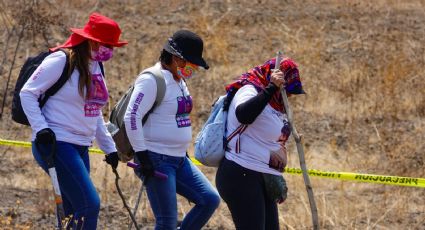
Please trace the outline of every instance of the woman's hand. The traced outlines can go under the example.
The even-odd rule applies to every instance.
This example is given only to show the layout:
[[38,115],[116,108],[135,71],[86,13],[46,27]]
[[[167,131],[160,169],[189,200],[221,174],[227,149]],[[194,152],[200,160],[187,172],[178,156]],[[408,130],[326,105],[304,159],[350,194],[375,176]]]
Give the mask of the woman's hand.
[[113,152],[105,155],[105,159],[106,163],[110,164],[113,169],[116,169],[118,165],[119,159],[118,154],[117,152]]
[[277,86],[277,87],[282,88],[285,83],[286,85],[286,81],[285,81],[283,72],[279,70],[274,70],[271,75],[270,80],[270,82]]
[[287,146],[283,145],[282,146],[278,151],[272,152],[270,154],[269,167],[277,170],[281,172],[283,172],[287,164],[287,154],[286,147]]

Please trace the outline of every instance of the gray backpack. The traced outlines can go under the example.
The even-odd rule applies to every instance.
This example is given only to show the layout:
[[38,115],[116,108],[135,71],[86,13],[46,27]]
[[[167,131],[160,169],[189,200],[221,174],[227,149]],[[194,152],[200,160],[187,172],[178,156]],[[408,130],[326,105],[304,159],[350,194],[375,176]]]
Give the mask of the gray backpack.
[[[121,98],[113,108],[110,115],[109,121],[106,125],[108,130],[111,134],[116,146],[120,160],[124,162],[130,161],[134,155],[134,151],[130,143],[125,129],[125,125],[123,119],[128,106],[131,95],[134,89],[134,83]],[[161,103],[164,97],[166,89],[166,84],[161,72],[160,65],[156,65],[142,71],[139,75],[147,73],[153,75],[156,82],[157,88],[157,93],[155,101],[152,107],[148,112],[141,121],[143,125],[146,121],[149,115],[154,109],[157,106]]]

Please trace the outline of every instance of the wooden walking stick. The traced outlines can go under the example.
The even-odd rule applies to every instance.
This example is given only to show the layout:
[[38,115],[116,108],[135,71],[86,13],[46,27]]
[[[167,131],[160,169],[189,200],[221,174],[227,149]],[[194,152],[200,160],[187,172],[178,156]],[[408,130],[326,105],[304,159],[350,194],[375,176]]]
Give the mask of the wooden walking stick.
[[[313,229],[318,230],[319,228],[318,216],[316,204],[314,198],[313,190],[310,181],[305,161],[303,146],[301,140],[301,138],[298,133],[296,129],[295,125],[293,121],[293,115],[291,110],[289,106],[289,103],[286,92],[285,87],[282,87],[281,95],[282,95],[284,106],[287,116],[292,134],[296,143],[297,150],[299,157],[300,164],[309,200],[312,218],[313,225]],[[282,59],[280,50],[277,53],[275,65],[275,70],[279,69],[280,63]]]
[[[145,183],[147,182],[148,178],[145,178],[144,181],[143,181],[140,189],[138,195],[132,215],[133,215],[134,219],[135,219],[139,205],[142,195]],[[168,179],[168,175],[162,173],[155,170],[154,172],[154,176],[161,179],[165,180]],[[135,169],[140,167],[139,165],[133,162],[127,162],[127,166]],[[130,222],[128,229],[131,230],[133,225],[133,222]]]
[[[137,199],[135,205],[134,209],[133,210],[133,216],[136,218],[137,211],[139,206],[140,201],[142,197],[144,185],[144,182],[142,182],[142,184],[138,193]],[[128,230],[131,230],[133,225],[133,222],[130,222],[128,226]]]
[[57,176],[57,174],[54,162],[56,151],[56,139],[53,144],[52,143],[50,151],[51,150],[50,154],[43,154],[39,145],[36,140],[35,144],[37,149],[42,155],[42,157],[46,163],[48,168],[48,173],[50,177],[53,186],[55,205],[56,203],[56,220],[57,220],[56,224],[55,229],[61,229],[68,224],[64,223],[65,219],[65,212],[64,210],[62,197],[61,193]]
[[114,168],[112,167],[113,172],[115,175],[115,184],[119,195],[122,201],[125,208],[128,212],[133,223],[134,223],[136,230],[140,230],[140,228],[139,228],[135,218],[131,211],[131,210],[127,203],[119,185],[119,180],[120,178],[116,168]]

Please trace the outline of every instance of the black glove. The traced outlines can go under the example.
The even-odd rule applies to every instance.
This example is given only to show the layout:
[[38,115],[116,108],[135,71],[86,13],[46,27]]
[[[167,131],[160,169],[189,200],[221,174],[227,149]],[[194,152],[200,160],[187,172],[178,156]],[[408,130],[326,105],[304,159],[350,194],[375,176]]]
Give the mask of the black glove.
[[55,134],[50,128],[46,128],[37,132],[35,142],[41,144],[53,144],[56,140]]
[[135,153],[135,156],[138,158],[140,166],[138,170],[140,171],[140,173],[146,177],[149,177],[154,175],[154,168],[152,163],[148,155],[148,151],[144,150],[146,151],[139,151]]
[[113,169],[116,169],[117,168],[119,159],[118,154],[117,152],[111,152],[113,153],[106,154],[105,157],[105,161],[109,164],[110,164]]

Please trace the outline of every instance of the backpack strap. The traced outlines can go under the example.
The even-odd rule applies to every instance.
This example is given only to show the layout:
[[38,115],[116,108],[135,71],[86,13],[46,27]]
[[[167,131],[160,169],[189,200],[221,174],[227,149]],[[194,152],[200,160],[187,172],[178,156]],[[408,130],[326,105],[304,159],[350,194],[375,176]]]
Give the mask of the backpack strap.
[[[236,147],[235,151],[236,153],[240,153],[240,135],[245,131],[248,126],[247,124],[241,124],[228,136],[225,138],[226,144],[226,149],[229,150],[231,149],[227,147],[227,143],[229,143],[237,134],[238,136],[238,138],[236,142]],[[227,94],[227,96],[224,102],[223,109],[226,113],[226,117],[227,117],[227,112],[229,109],[231,102],[235,95],[237,91],[238,90],[232,89]],[[225,127],[227,128],[227,120],[226,118]]]
[[102,62],[98,62],[99,66],[101,70],[101,72],[103,76],[103,78],[107,77],[105,76],[104,67]]
[[229,135],[226,139],[228,142],[232,139],[238,134],[241,134],[246,129],[248,125],[243,125],[241,124],[238,128]]
[[[249,125],[243,124],[241,124],[238,128],[233,131],[226,139],[226,145],[227,147],[227,143],[229,143],[237,134],[238,136],[238,138],[236,142],[236,147],[235,152],[238,153],[240,152],[240,135],[245,131],[248,126]],[[226,151],[227,150],[230,150],[230,148],[226,147]]]
[[40,108],[44,106],[50,96],[52,96],[59,91],[59,89],[63,87],[63,86],[69,78],[70,74],[71,76],[69,54],[66,50],[62,49],[58,49],[63,52],[64,52],[66,56],[66,60],[64,68],[61,75],[58,80],[58,81],[53,84],[45,93],[43,97],[39,99],[40,107]]
[[240,153],[240,148],[241,150],[240,143],[240,135],[245,131],[248,126],[249,125],[240,125],[239,128],[240,126],[240,130],[238,132],[238,138],[236,142],[236,147],[235,151],[236,153]]
[[165,95],[166,87],[166,83],[161,71],[161,66],[162,65],[158,64],[145,70],[140,74],[144,74],[148,73],[151,74],[154,78],[156,82],[157,88],[157,92],[155,101],[153,105],[150,110],[146,113],[142,120],[142,124],[144,124],[147,120],[147,119],[152,112],[162,101]]

